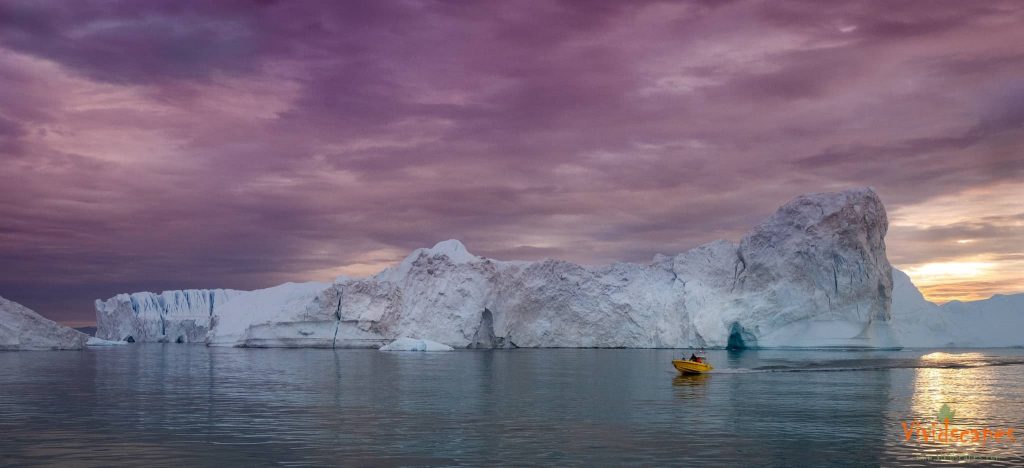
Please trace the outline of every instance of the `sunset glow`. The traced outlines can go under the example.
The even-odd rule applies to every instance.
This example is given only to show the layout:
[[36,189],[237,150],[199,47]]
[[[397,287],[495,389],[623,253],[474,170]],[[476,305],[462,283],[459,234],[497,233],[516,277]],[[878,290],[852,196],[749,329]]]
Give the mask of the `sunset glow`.
[[954,195],[941,195],[921,203],[902,206],[890,210],[890,228],[887,240],[890,261],[908,274],[928,300],[941,303],[956,300],[963,301],[985,299],[994,294],[1007,294],[1024,292],[1024,190],[1023,183],[1005,183],[994,186],[973,188]]

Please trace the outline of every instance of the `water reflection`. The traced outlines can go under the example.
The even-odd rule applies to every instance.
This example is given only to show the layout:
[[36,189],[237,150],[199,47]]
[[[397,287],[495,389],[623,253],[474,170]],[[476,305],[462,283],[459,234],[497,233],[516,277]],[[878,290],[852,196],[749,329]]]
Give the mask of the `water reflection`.
[[923,421],[932,421],[937,419],[937,413],[945,403],[954,409],[957,422],[963,423],[982,424],[995,418],[998,410],[994,405],[998,399],[999,388],[995,388],[994,373],[998,368],[983,366],[989,361],[983,353],[975,352],[957,353],[935,352],[920,356],[921,361],[936,367],[924,367],[916,369],[914,380],[914,392],[912,400],[912,412],[915,419]]
[[672,380],[672,384],[675,388],[675,397],[682,399],[692,399],[703,398],[707,396],[708,387],[707,385],[711,376],[708,374],[698,374],[694,375],[678,375]]
[[1017,466],[1024,458],[1021,440],[996,442],[990,439],[985,443],[972,441],[971,437],[961,438],[954,436],[965,431],[990,429],[994,431],[1018,427],[1024,419],[1020,401],[1021,367],[1017,365],[1002,365],[1011,361],[992,353],[973,352],[934,352],[919,356],[919,367],[914,369],[910,384],[909,404],[906,410],[897,413],[898,420],[889,434],[896,441],[888,449],[903,462],[937,462],[933,457],[954,456],[974,456],[995,458],[986,462],[994,465]]
[[[690,464],[725,465],[765,463],[776,465],[921,465],[920,455],[935,452],[939,447],[901,442],[900,421],[931,418],[944,402],[955,409],[958,423],[1014,428],[1024,421],[1024,371],[1019,354],[1003,360],[989,352],[932,354],[887,352],[708,351],[708,358],[717,367],[712,375],[680,376],[670,364],[678,350],[532,350],[437,353],[382,353],[370,350],[249,350],[180,345],[137,346],[77,353],[0,353],[0,465],[121,465],[173,458],[184,465],[245,465],[298,464],[397,465],[606,464],[641,465]],[[1021,461],[1021,445],[992,452]]]

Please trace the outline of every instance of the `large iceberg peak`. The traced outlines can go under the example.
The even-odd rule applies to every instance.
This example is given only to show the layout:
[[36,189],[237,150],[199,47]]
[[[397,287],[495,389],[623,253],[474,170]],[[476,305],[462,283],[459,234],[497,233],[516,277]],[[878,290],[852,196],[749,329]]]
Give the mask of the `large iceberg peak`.
[[794,235],[802,236],[809,228],[827,234],[829,229],[857,229],[884,237],[888,227],[887,215],[883,204],[875,192],[869,187],[865,187],[838,192],[804,194],[796,197],[781,207],[770,217],[756,226],[748,237],[752,241],[760,241],[766,243],[785,241],[790,236]]
[[426,251],[433,255],[445,255],[454,263],[464,263],[476,260],[477,257],[468,252],[465,246],[460,240],[452,239],[439,242]]
[[378,278],[395,282],[400,281],[407,276],[413,268],[414,264],[422,258],[438,259],[443,257],[453,264],[462,264],[482,260],[468,251],[462,242],[454,238],[436,243],[432,248],[420,248],[413,251],[399,264],[388,268],[379,274]]
[[[840,192],[800,195],[784,205],[741,240],[737,253],[730,293],[736,295],[743,305],[735,322],[741,329],[752,323],[760,324],[760,345],[773,346],[786,345],[803,336],[811,336],[803,325],[820,325],[836,332],[834,337],[817,334],[816,344],[831,343],[836,346],[884,346],[885,337],[871,337],[871,330],[891,318],[892,270],[886,256],[884,239],[888,226],[885,209],[876,193],[871,188],[859,188]],[[863,329],[851,342],[848,330]]]

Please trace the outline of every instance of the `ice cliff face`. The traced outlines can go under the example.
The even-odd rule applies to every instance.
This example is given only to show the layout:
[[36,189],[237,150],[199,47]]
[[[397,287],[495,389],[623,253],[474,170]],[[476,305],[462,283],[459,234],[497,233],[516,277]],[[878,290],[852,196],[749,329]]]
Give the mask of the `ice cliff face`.
[[239,295],[215,311],[212,320],[213,326],[207,340],[210,345],[261,347],[333,347],[337,328],[335,311],[321,303],[319,295],[330,285],[323,283],[287,283],[270,288],[248,292]]
[[802,346],[882,346],[887,337],[874,334],[872,326],[889,320],[892,280],[883,240],[888,225],[884,208],[874,191],[863,189],[837,193],[806,195],[794,199],[736,244],[718,241],[673,257],[659,256],[649,265],[622,263],[590,268],[561,261],[504,262],[473,256],[456,240],[445,241],[430,249],[417,250],[396,266],[368,279],[343,281],[328,288],[321,296],[322,305],[336,309],[339,320],[349,327],[387,339],[413,335],[457,347],[653,347],[728,346],[787,345]]
[[562,261],[512,262],[474,256],[456,239],[414,251],[400,263],[368,279],[339,278],[333,283],[291,283],[256,291],[203,290],[121,295],[97,304],[98,337],[111,339],[202,341],[221,346],[278,347],[377,348],[401,337],[415,337],[459,348],[562,347],[806,347],[1009,346],[1024,344],[1005,324],[1024,323],[1024,295],[997,297],[987,301],[939,306],[926,301],[905,275],[892,269],[886,258],[884,239],[888,226],[884,207],[872,189],[859,189],[842,192],[804,195],[790,201],[738,242],[716,241],[674,256],[659,255],[649,264],[619,263],[591,268]]
[[143,342],[156,341],[185,343],[205,341],[214,311],[240,292],[226,289],[167,291],[158,294],[147,292],[128,294],[120,294],[105,301],[97,300],[95,304],[97,316],[97,338],[118,341]]
[[18,303],[0,297],[0,351],[19,350],[68,350],[84,348],[89,336],[85,334],[59,324],[43,317]]
[[[739,338],[748,335],[762,346],[888,346],[883,325],[891,316],[892,274],[886,255],[884,240],[888,225],[885,209],[876,194],[868,188],[832,194],[803,195],[786,204],[741,240],[734,265],[735,276],[729,294],[719,293],[717,297],[734,297],[730,317],[740,332]],[[714,337],[718,323],[713,323],[706,332]]]

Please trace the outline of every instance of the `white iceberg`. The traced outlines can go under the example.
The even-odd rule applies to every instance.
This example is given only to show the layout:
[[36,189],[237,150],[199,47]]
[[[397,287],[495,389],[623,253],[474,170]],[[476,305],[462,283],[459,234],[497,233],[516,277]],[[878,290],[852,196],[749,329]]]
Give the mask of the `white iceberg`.
[[128,294],[120,294],[105,301],[95,300],[97,320],[96,337],[114,341],[143,342],[174,342],[179,343],[204,342],[209,331],[211,317],[217,308],[223,306],[227,301],[242,292],[226,289],[166,291],[158,294],[147,292]]
[[373,277],[331,285],[322,296],[338,301],[338,318],[358,323],[386,338],[416,336],[460,348],[521,347],[659,347],[716,346],[780,346],[810,321],[822,324],[817,342],[801,334],[803,346],[891,346],[887,332],[877,332],[890,317],[891,268],[886,259],[883,240],[887,226],[884,207],[870,188],[838,193],[807,195],[791,201],[737,244],[718,241],[676,256],[657,256],[651,264],[618,263],[606,266],[588,267],[560,261],[506,262],[473,256],[456,240],[445,241],[430,249],[417,249],[399,264]]
[[89,336],[76,330],[59,324],[42,316],[18,303],[0,297],[0,351],[37,350],[74,350],[83,348]]
[[414,351],[425,352],[452,351],[453,347],[432,341],[405,337],[401,337],[378,349],[381,351]]
[[104,302],[97,301],[98,336],[114,340],[130,336],[175,341],[167,329],[189,329],[185,342],[204,338],[214,346],[376,348],[397,338],[413,336],[457,348],[573,347],[674,348],[687,347],[873,347],[967,345],[1012,346],[1024,343],[1007,325],[1022,322],[1017,296],[940,307],[924,300],[903,273],[895,272],[887,260],[884,239],[888,226],[884,205],[870,188],[797,196],[736,243],[720,240],[674,256],[657,255],[649,264],[619,263],[603,266],[583,266],[561,261],[500,261],[473,255],[458,240],[447,240],[427,249],[417,249],[398,264],[366,279],[339,277],[332,283],[290,283],[258,291],[206,290],[162,293],[161,298],[123,294]]
[[337,327],[333,311],[319,303],[319,294],[330,285],[324,283],[311,282],[307,283],[289,283],[236,295],[233,299],[215,310],[211,320],[212,328],[207,340],[208,344],[220,346],[273,347],[332,347]]
[[927,301],[905,273],[894,269],[893,328],[899,342],[906,347],[1007,347],[1024,346],[1024,336],[1021,332],[1024,328],[1024,294],[996,295],[988,299],[968,302],[954,301],[941,305]]

